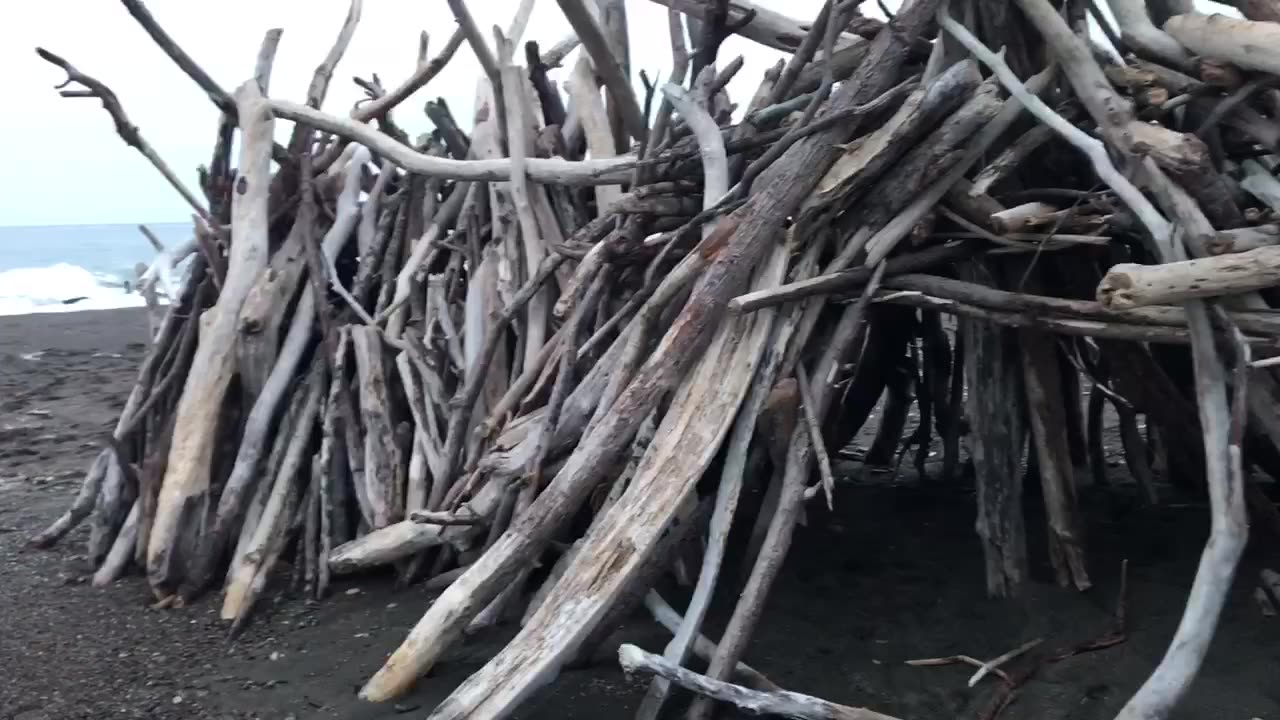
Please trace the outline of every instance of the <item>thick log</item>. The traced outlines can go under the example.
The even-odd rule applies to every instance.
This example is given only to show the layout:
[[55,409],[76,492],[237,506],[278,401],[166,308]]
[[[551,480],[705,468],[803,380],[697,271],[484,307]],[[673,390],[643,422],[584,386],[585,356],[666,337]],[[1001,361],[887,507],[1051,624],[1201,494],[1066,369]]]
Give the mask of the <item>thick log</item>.
[[406,464],[393,435],[393,423],[380,335],[376,329],[357,325],[350,328],[359,385],[360,412],[364,431],[364,448],[349,448],[349,452],[364,452],[365,483],[373,513],[373,528],[377,529],[399,521],[404,517],[404,495],[406,480]]
[[232,205],[232,242],[227,273],[215,305],[200,316],[200,339],[178,405],[171,449],[149,538],[147,564],[148,579],[157,596],[168,596],[181,578],[185,556],[194,550],[209,500],[210,471],[218,417],[234,370],[236,342],[236,324],[240,309],[268,259],[268,238],[270,163],[274,122],[255,81],[246,82],[235,92],[242,131],[239,173]]
[[1280,285],[1280,247],[1270,246],[1244,252],[1152,265],[1120,263],[1111,267],[1097,287],[1097,299],[1105,308],[1122,309],[1154,305],[1168,305],[1195,299],[1246,293]]
[[477,493],[452,514],[474,519],[466,524],[447,524],[423,522],[416,518],[397,522],[375,530],[334,548],[327,558],[329,570],[335,575],[347,574],[360,570],[394,563],[411,557],[424,550],[447,543],[461,544],[476,534],[478,522],[488,523],[497,509],[505,492],[504,483],[491,481],[485,483]]
[[966,339],[964,360],[968,398],[967,414],[971,425],[970,450],[976,476],[978,513],[976,527],[984,552],[988,594],[994,597],[1009,597],[1018,595],[1027,576],[1027,554],[1022,499],[1021,467],[1025,433],[1020,362],[1016,336],[1011,330],[962,318]]
[[1208,15],[1193,13],[1172,17],[1164,24],[1164,30],[1184,46],[1197,55],[1229,62],[1242,68],[1280,74],[1280,24],[1273,22],[1261,22],[1215,14]]

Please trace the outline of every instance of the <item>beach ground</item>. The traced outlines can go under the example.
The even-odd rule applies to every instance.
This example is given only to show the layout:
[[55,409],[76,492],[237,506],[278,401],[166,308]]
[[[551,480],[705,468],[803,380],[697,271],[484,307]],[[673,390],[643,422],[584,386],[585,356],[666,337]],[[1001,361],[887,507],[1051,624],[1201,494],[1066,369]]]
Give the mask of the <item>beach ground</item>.
[[[423,718],[456,684],[479,667],[515,630],[504,626],[464,642],[400,704],[371,706],[355,699],[356,689],[400,642],[432,598],[420,586],[396,591],[386,577],[345,578],[323,602],[311,603],[276,588],[242,637],[230,643],[212,597],[180,610],[151,610],[146,582],[136,573],[103,590],[89,586],[82,527],[52,550],[27,549],[26,540],[66,509],[102,439],[112,429],[145,350],[145,314],[133,309],[0,318],[0,669],[0,720],[263,718]],[[798,536],[745,659],[783,687],[913,720],[978,718],[1001,688],[992,677],[969,689],[972,666],[915,667],[906,660],[962,654],[987,660],[1039,637],[1043,643],[1006,668],[1014,673],[1059,650],[1102,637],[1111,631],[1122,561],[1129,560],[1128,635],[1120,644],[1045,665],[1024,684],[1000,717],[1007,720],[1099,720],[1111,718],[1159,662],[1180,617],[1208,528],[1204,499],[1172,497],[1165,507],[1144,510],[1126,490],[1084,489],[1089,568],[1096,586],[1085,594],[1054,586],[1044,546],[1044,520],[1031,493],[1027,513],[1033,576],[1022,598],[1000,601],[986,599],[971,487],[922,487],[907,468],[901,482],[848,480],[840,485],[833,514],[816,509]],[[1264,617],[1251,597],[1261,567],[1280,568],[1280,542],[1255,531],[1204,669],[1172,718],[1280,719],[1280,618]],[[648,678],[626,678],[617,667],[616,646],[623,640],[660,653],[669,636],[638,613],[599,649],[589,667],[568,671],[518,713],[517,718],[625,718],[633,715]],[[743,579],[732,559],[707,631],[718,637]],[[665,586],[663,593],[681,607],[687,592]]]

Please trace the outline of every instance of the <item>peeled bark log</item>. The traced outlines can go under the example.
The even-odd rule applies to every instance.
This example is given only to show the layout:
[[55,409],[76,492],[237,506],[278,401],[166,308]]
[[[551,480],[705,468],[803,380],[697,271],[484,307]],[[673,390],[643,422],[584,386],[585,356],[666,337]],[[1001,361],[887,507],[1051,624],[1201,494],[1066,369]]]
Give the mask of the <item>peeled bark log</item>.
[[[457,525],[430,524],[411,519],[397,522],[375,530],[361,537],[334,548],[327,560],[329,570],[337,576],[406,559],[424,550],[448,542],[457,542],[478,532],[475,524]],[[497,508],[505,491],[503,483],[489,481],[454,514],[464,513],[470,517],[490,519]]]
[[1223,60],[1243,68],[1262,71],[1280,75],[1280,24],[1233,18],[1219,14],[1183,14],[1171,18],[1164,24],[1164,30],[1197,55]]
[[[365,483],[373,512],[373,528],[377,529],[399,521],[404,515],[405,462],[393,436],[390,402],[380,338],[377,330],[362,326],[354,326],[350,329],[360,388],[360,408],[364,431]],[[353,452],[360,452],[360,448],[349,448]]]
[[215,429],[235,364],[236,323],[242,305],[268,260],[269,176],[274,120],[255,82],[247,82],[236,91],[236,100],[243,131],[237,191],[233,197],[231,253],[227,273],[216,303],[200,317],[200,340],[178,404],[170,454],[150,534],[147,557],[148,578],[155,593],[162,598],[174,590],[184,571],[185,556],[194,549],[207,507]]
[[1270,246],[1244,252],[1154,265],[1120,263],[1111,267],[1098,286],[1097,299],[1105,308],[1124,309],[1146,306],[1175,304],[1186,300],[1246,293],[1280,285],[1280,247]]

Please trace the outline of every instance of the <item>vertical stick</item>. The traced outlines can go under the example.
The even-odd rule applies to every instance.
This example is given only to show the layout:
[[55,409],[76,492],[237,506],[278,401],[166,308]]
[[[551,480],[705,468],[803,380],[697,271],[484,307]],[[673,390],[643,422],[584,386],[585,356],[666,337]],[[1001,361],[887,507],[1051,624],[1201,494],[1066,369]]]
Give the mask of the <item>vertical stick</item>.
[[1034,330],[1023,330],[1019,333],[1023,376],[1025,384],[1032,432],[1048,521],[1050,559],[1059,585],[1073,584],[1081,592],[1092,586],[1085,565],[1080,521],[1066,428],[1066,412],[1062,405],[1061,380],[1055,341],[1050,334]]
[[1012,331],[980,321],[961,319],[965,332],[965,373],[968,386],[968,413],[972,429],[970,450],[976,473],[978,511],[976,529],[982,542],[986,566],[988,594],[994,597],[1009,597],[1017,594],[1027,575],[1027,555],[1022,507],[1022,477],[1021,466],[1025,429],[1017,341]]

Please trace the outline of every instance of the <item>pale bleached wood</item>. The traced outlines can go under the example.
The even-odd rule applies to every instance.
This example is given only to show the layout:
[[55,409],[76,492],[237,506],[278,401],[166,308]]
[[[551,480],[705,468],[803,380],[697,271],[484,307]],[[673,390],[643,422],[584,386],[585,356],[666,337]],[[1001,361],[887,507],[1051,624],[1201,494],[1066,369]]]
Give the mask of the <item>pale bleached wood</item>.
[[[834,144],[848,141],[854,130],[846,126],[832,126],[796,142],[752,184],[757,190],[744,207],[719,222],[721,227],[687,257],[699,259],[708,266],[665,337],[611,406],[611,410],[577,446],[560,471],[525,514],[438,598],[398,649],[360,692],[363,698],[380,702],[400,695],[458,639],[469,620],[487,604],[580,505],[606,469],[623,453],[660,395],[669,393],[684,375],[697,352],[705,348],[715,321],[720,321],[725,303],[745,282],[751,266],[759,261],[781,229],[782,220],[794,212],[835,158]],[[843,112],[871,101],[897,84],[910,47],[903,38],[922,31],[937,10],[937,0],[914,0],[898,14],[899,23],[893,32],[881,31],[872,45],[868,61],[832,95],[827,113]],[[573,401],[571,397],[564,411],[567,416]]]
[[[524,267],[531,272],[541,264],[547,253],[547,246],[533,208],[533,192],[526,173],[526,166],[529,154],[527,140],[532,124],[526,114],[525,73],[523,67],[508,63],[500,69],[503,79],[502,90],[505,95],[508,133],[507,143],[511,166],[510,187],[512,204],[518,219]],[[548,325],[553,299],[550,287],[543,287],[536,292],[526,307],[523,329],[524,349],[523,366],[530,366],[535,362],[547,339]]]
[[388,318],[386,332],[388,337],[399,338],[403,332],[406,320],[404,308],[409,299],[415,285],[423,271],[423,265],[433,252],[439,248],[439,243],[449,229],[460,217],[464,217],[476,200],[476,195],[481,186],[477,184],[463,183],[456,187],[446,201],[440,206],[426,231],[414,243],[412,252],[396,275],[394,296],[380,316]]
[[[577,117],[585,135],[592,162],[605,161],[617,155],[608,123],[608,117],[602,101],[590,58],[584,55],[579,57],[575,64],[567,84],[567,91]],[[619,185],[596,184],[597,215],[604,216],[621,195],[622,191]]]
[[621,58],[615,56],[611,50],[609,41],[586,4],[596,0],[556,0],[590,58],[592,66],[602,79],[613,101],[620,109],[623,123],[629,135],[638,141],[644,141],[648,135],[648,123],[638,102]]
[[119,578],[132,560],[139,529],[138,525],[141,512],[141,500],[135,500],[123,525],[105,558],[92,577],[92,586],[103,587],[110,584]]
[[347,13],[337,36],[325,57],[314,71],[311,82],[306,93],[307,104],[317,109],[323,105],[331,81],[336,68],[349,47],[360,20],[363,9],[363,0],[350,0]]
[[1275,74],[1280,73],[1280,23],[1255,21],[1230,17],[1219,14],[1205,14],[1193,13],[1172,17],[1164,24],[1164,30],[1184,46],[1197,55],[1229,62],[1246,69],[1257,70]]
[[287,319],[287,313],[279,311],[296,296],[298,284],[304,279],[305,259],[303,243],[304,223],[296,222],[283,243],[272,254],[267,270],[261,274],[243,303],[238,319],[237,358],[236,367],[243,404],[251,407],[262,390],[276,362],[283,334],[282,326]]
[[[1167,652],[1153,673],[1118,714],[1117,720],[1165,718],[1185,693],[1202,665],[1248,536],[1243,494],[1244,483],[1239,447],[1250,393],[1245,392],[1246,373],[1237,372],[1234,405],[1228,403],[1224,362],[1217,352],[1206,305],[1192,300],[1185,304],[1192,340],[1197,402],[1204,438],[1206,478],[1210,494],[1211,530],[1181,621]],[[1123,132],[1128,114],[1085,45],[1047,0],[1016,0],[1026,17],[1038,30],[1061,61],[1075,92],[1108,138],[1126,152],[1129,148]],[[1148,159],[1138,165],[1138,174],[1179,224],[1194,231],[1183,237],[1188,247],[1199,246],[1208,222],[1199,208]],[[1150,206],[1124,176],[1106,179],[1131,207],[1150,235],[1158,258],[1167,261],[1183,256],[1175,244],[1171,225]],[[1248,349],[1236,338],[1238,361],[1247,360]],[[1080,148],[1082,138],[1077,134],[1067,138]],[[1101,170],[1105,158],[1091,155]],[[1171,32],[1172,19],[1165,28]]]
[[624,671],[629,674],[642,671],[658,674],[700,695],[730,704],[753,715],[766,716],[779,716],[804,720],[897,720],[890,716],[862,708],[849,707],[811,696],[787,691],[764,692],[745,688],[699,674],[679,667],[659,656],[648,653],[631,644],[622,644],[618,649],[619,661]]
[[[683,665],[692,649],[709,662],[717,650],[699,632],[716,589],[733,522],[744,483],[751,440],[766,422],[762,417],[773,394],[773,388],[799,315],[793,310],[781,320],[771,314],[765,320],[770,324],[771,332],[768,345],[730,432],[715,503],[707,532],[706,545],[696,583],[683,618],[678,619],[675,627],[670,627],[673,637],[664,650],[663,657],[677,665]],[[637,720],[658,717],[670,692],[670,683],[664,678],[654,677],[637,713]],[[793,227],[788,233],[784,252],[789,256],[794,250],[797,241]],[[808,253],[797,268],[800,273],[811,271],[814,263]],[[656,596],[651,592],[645,602],[658,618],[660,614],[654,603]],[[742,662],[735,665],[741,673]]]
[[414,461],[423,464],[415,471],[411,463],[409,486],[406,491],[406,511],[427,509],[432,478],[438,478],[443,471],[442,449],[436,439],[431,409],[426,405],[424,391],[417,378],[413,360],[408,352],[403,351],[396,354],[395,363],[414,423]]
[[[243,129],[247,127],[244,120],[240,115],[241,110],[238,99],[229,94],[188,54],[174,41],[155,19],[145,5],[142,0],[121,0],[127,11],[141,26],[165,54],[204,91],[210,100],[219,110]],[[272,143],[271,157],[278,162],[284,162],[290,159],[288,151],[281,145]]]
[[[274,116],[303,123],[361,144],[409,172],[455,180],[506,181],[510,176],[510,159],[474,160],[458,160],[419,153],[370,127],[347,118],[340,118],[300,104],[282,100],[272,99],[267,101]],[[528,158],[529,177],[538,182],[574,185],[610,185],[627,181],[636,158],[629,154],[607,159],[575,161],[552,158]]]
[[[276,360],[255,399],[245,423],[234,464],[220,496],[213,522],[190,573],[189,592],[198,593],[211,583],[215,563],[220,558],[235,527],[240,523],[244,509],[259,478],[259,464],[268,447],[277,411],[295,377],[315,331],[317,300],[311,286],[303,290]],[[357,202],[361,186],[363,165],[369,160],[369,152],[362,147],[357,149],[347,167],[343,188],[336,205],[334,222],[321,241],[322,254],[329,263],[341,253],[361,215]]]
[[[591,549],[578,554],[532,618],[499,655],[455,690],[436,710],[437,720],[506,716],[526,694],[552,680],[562,664],[571,657],[626,588],[631,575],[639,569],[715,453],[749,387],[769,334],[768,318],[744,323],[741,316],[721,325],[713,340],[679,388],[654,438],[625,493],[588,534],[582,547]],[[755,285],[771,285],[781,281],[786,257],[779,245],[757,275]]]
[[[953,36],[991,70],[1011,94],[1011,99],[1027,109],[1033,115],[1087,155],[1100,179],[1113,188],[1120,200],[1130,207],[1143,225],[1150,228],[1158,243],[1169,246],[1171,225],[1130,181],[1115,168],[1108,155],[1104,143],[1081,130],[1054,111],[1017,77],[1000,56],[986,48],[968,29],[943,13],[938,19],[944,30]],[[1091,87],[1111,87],[1095,63],[1096,77],[1091,73],[1078,81]],[[1079,62],[1080,57],[1091,59],[1086,48],[1073,46],[1063,63]],[[1099,102],[1099,112],[1108,112],[1111,104]],[[1083,97],[1093,97],[1088,93],[1082,93]]]
[[[92,97],[100,100],[104,108],[111,116],[117,132],[125,143],[139,151],[184,199],[202,220],[212,225],[214,221],[204,205],[160,156],[153,146],[143,137],[137,127],[131,122],[118,98],[110,88],[95,78],[82,73],[61,57],[43,48],[37,47],[36,52],[42,59],[64,70],[67,74],[67,80],[59,88],[75,83],[82,85],[87,90],[61,90],[64,97]],[[241,102],[237,96],[236,104]]]
[[[410,519],[391,524],[334,548],[327,558],[329,570],[335,575],[348,574],[359,570],[390,564],[411,557],[423,550],[451,542],[459,542],[475,534],[477,523],[450,525],[425,523]],[[504,484],[500,482],[488,482],[454,514],[465,514],[470,517],[489,519],[496,510],[505,492]]]
[[291,430],[279,469],[272,481],[271,492],[250,540],[240,554],[240,561],[229,575],[220,615],[223,620],[241,622],[253,605],[261,585],[254,580],[265,566],[270,547],[279,542],[291,518],[289,514],[289,497],[298,494],[299,476],[310,477],[310,457],[305,452],[318,416],[321,398],[326,390],[325,367],[322,356],[317,356],[306,378],[305,395],[296,424]]
[[[666,83],[661,91],[680,114],[697,139],[704,177],[703,190],[703,210],[711,209],[729,192],[729,168],[723,140],[720,129],[706,109],[698,104],[685,89],[672,83]],[[703,238],[707,237],[712,231],[712,223],[705,223],[702,229]]]
[[1154,305],[1169,305],[1197,298],[1206,298],[1245,293],[1280,285],[1280,247],[1270,246],[1244,252],[1152,265],[1141,265],[1133,263],[1118,263],[1110,268],[1097,287],[1097,299],[1105,308],[1124,309]]
[[1243,162],[1241,166],[1245,174],[1240,182],[1240,186],[1263,202],[1274,211],[1280,212],[1280,181],[1261,163],[1256,160],[1250,159]]
[[357,325],[350,329],[357,372],[361,421],[364,432],[364,444],[362,448],[348,448],[348,452],[364,452],[365,482],[373,512],[373,529],[381,528],[401,520],[404,515],[404,465],[399,448],[394,440],[389,393],[380,336],[376,329]]
[[[774,49],[786,52],[795,52],[808,32],[809,22],[789,17],[770,8],[744,0],[730,0],[728,23],[738,35]],[[658,4],[683,13],[698,20],[704,19],[708,10],[707,5],[697,0],[652,0]],[[865,46],[868,42],[857,35],[842,32],[837,38],[836,49]],[[742,22],[750,15],[750,22]]]
[[[657,622],[674,635],[688,622],[655,591],[651,590],[645,594],[644,604]],[[782,689],[753,667],[743,662],[738,662],[734,670],[736,676],[757,690],[772,691]],[[704,635],[698,633],[693,636],[693,652],[705,661],[709,661],[716,651],[716,644]],[[660,678],[665,682],[670,683],[664,678]]]
[[264,96],[269,94],[269,82],[275,57],[283,31],[281,28],[270,28],[264,35],[255,66],[254,77],[259,86],[261,92]]
[[216,426],[224,397],[234,371],[236,322],[241,306],[268,261],[268,230],[271,145],[274,122],[266,102],[254,81],[249,81],[236,91],[242,130],[239,176],[232,202],[232,241],[226,276],[216,303],[200,317],[200,337],[177,408],[173,439],[149,538],[147,565],[148,579],[158,596],[167,596],[182,575],[183,555],[193,550],[207,505]]
[[1146,0],[1107,0],[1114,16],[1123,41],[1138,54],[1153,60],[1163,61],[1177,67],[1187,67],[1191,58],[1186,49],[1174,38],[1154,24],[1148,10]]
[[[664,652],[664,657],[679,665],[684,662],[695,639],[716,585],[729,531],[743,484],[742,472],[748,444],[764,401],[761,393],[771,386],[781,353],[773,353],[764,359],[759,371],[765,376],[754,378],[730,437],[730,444],[708,532],[707,548],[685,619]],[[676,84],[668,83],[663,88],[664,95],[697,136],[704,173],[704,209],[712,207],[729,191],[729,168],[720,130],[706,110]],[[669,685],[655,677],[636,715],[637,720],[653,720],[658,717],[669,693]],[[793,249],[794,233],[787,232],[786,255]],[[765,328],[771,328],[774,320],[771,313],[762,318]],[[708,223],[702,229],[704,239],[710,235],[712,228]]]

